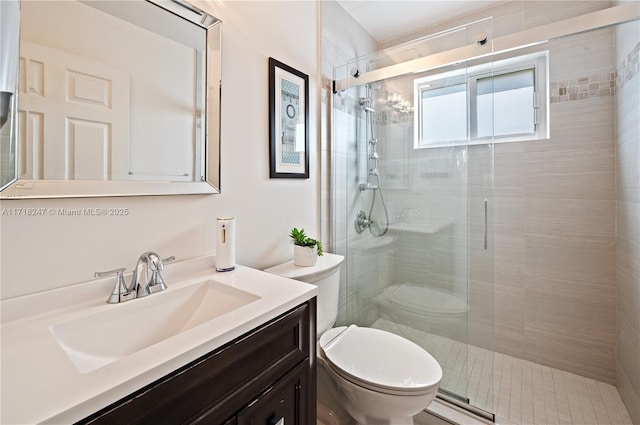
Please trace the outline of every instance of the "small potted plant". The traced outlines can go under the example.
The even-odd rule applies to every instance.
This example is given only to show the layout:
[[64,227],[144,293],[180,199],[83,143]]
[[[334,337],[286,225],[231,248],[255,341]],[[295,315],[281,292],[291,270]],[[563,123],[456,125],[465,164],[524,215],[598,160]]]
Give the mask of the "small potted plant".
[[306,235],[306,234],[304,229],[298,229],[294,227],[291,231],[289,236],[290,236],[294,243],[294,264],[298,266],[311,266],[315,265],[317,261],[317,257],[323,255],[323,248],[321,242]]

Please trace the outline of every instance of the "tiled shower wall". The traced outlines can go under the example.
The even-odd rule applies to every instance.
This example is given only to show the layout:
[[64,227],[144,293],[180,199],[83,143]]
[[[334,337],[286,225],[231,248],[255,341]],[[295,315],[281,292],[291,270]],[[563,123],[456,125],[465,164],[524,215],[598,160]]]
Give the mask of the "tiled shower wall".
[[[468,148],[469,250],[469,343],[606,382],[615,384],[616,308],[615,231],[616,203],[614,123],[615,111],[615,67],[613,29],[605,29],[564,38],[533,49],[549,49],[550,117],[550,140],[494,144],[494,193],[487,189],[484,164],[490,166],[490,154],[481,145]],[[456,21],[442,24],[436,31],[492,15],[494,36],[508,33],[610,7],[611,2],[560,2],[513,1]],[[396,210],[417,205],[401,203],[416,193],[430,193],[420,210],[425,211],[451,193],[438,193],[437,187],[446,187],[447,177],[423,179],[408,193],[387,191],[389,204],[397,201]],[[489,252],[483,249],[483,198],[489,196],[493,238]],[[426,153],[406,153],[411,160]],[[436,149],[426,155],[439,155]]]
[[[494,330],[494,350],[608,383],[615,383],[615,213],[616,209],[614,124],[615,98],[609,85],[614,63],[612,29],[605,29],[578,35],[550,43],[550,85],[563,91],[550,105],[550,140],[496,144],[494,156]],[[601,75],[607,90],[593,87],[593,95],[578,96],[579,88],[567,82],[600,79]],[[577,93],[568,92],[573,86]]]
[[639,56],[640,48],[640,23],[634,22],[619,26],[616,30],[617,97],[616,146],[617,189],[618,196],[617,209],[616,267],[617,289],[617,386],[629,413],[635,424],[640,424],[640,170],[640,72]]

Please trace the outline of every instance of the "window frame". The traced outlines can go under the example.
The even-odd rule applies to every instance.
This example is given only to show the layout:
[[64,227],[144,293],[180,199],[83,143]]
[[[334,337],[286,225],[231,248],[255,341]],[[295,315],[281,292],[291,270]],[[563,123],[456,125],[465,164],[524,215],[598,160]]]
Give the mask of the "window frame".
[[[435,74],[414,80],[414,149],[450,146],[511,142],[549,139],[548,50],[491,62],[458,70]],[[534,95],[533,103],[534,123],[534,132],[525,134],[512,134],[500,136],[477,137],[477,83],[480,79],[513,73],[533,68],[534,74]],[[462,141],[458,140],[439,143],[422,143],[423,125],[421,118],[422,112],[422,92],[429,89],[435,89],[448,86],[447,81],[465,81],[466,87],[466,140]]]

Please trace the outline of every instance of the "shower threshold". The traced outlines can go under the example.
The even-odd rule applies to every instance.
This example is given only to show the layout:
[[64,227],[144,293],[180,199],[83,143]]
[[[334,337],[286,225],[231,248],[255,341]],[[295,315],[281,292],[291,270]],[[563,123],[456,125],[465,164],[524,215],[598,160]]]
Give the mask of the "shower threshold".
[[467,411],[479,419],[485,420],[489,423],[495,423],[495,416],[494,414],[481,409],[471,404],[471,401],[467,398],[461,396],[443,388],[440,388],[438,392],[437,398],[450,405]]

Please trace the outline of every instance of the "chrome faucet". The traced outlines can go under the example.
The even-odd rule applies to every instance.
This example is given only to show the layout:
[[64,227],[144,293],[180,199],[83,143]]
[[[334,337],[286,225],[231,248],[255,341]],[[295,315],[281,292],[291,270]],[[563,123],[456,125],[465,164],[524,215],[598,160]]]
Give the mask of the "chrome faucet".
[[131,292],[135,292],[137,298],[145,297],[153,293],[161,291],[167,288],[161,273],[164,269],[164,262],[169,262],[175,260],[174,255],[164,260],[154,252],[144,252],[139,258],[133,272],[131,286],[127,289]]
[[176,260],[174,256],[163,259],[155,253],[151,252],[145,252],[139,258],[132,275],[132,280],[130,285],[127,289],[124,279],[125,268],[121,268],[105,272],[95,272],[94,277],[100,278],[112,275],[116,275],[116,282],[111,294],[106,302],[111,303],[121,303],[133,299],[147,296],[153,293],[165,290],[167,287],[161,274],[164,269],[164,263]]
[[95,272],[94,276],[97,278],[102,278],[116,274],[116,281],[113,290],[106,302],[111,304],[124,302],[132,299],[136,298],[136,293],[130,290],[126,287],[123,275],[126,269],[124,268],[121,268],[113,270],[104,272]]

